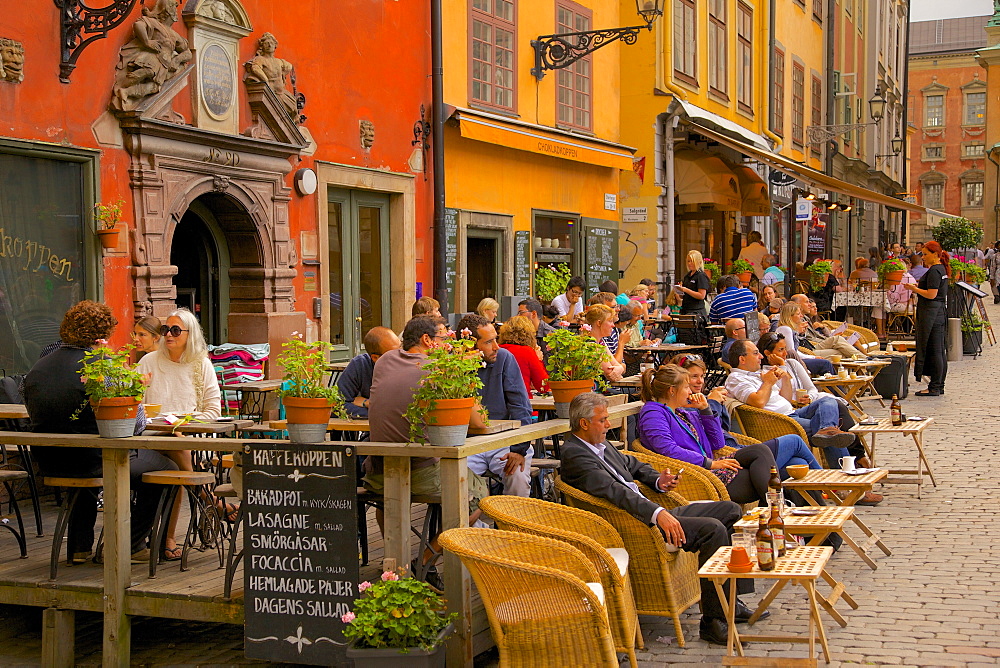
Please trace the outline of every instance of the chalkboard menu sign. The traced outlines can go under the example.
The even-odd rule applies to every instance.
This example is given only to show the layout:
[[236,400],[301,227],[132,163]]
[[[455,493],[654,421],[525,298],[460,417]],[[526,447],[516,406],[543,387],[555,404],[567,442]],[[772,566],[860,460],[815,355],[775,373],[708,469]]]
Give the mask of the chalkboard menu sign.
[[600,284],[609,280],[618,282],[618,231],[616,222],[585,218],[582,220],[584,241],[583,248],[584,252],[583,265],[588,292],[592,295],[598,293]]
[[244,444],[244,559],[245,653],[248,658],[313,665],[333,665],[345,663],[342,615],[349,611],[358,593],[359,572],[357,522],[356,453],[349,446],[292,444],[262,440]]
[[519,295],[531,295],[532,258],[531,260],[530,231],[523,230],[514,232],[514,294]]
[[444,213],[444,223],[446,234],[445,252],[446,272],[446,283],[445,287],[448,291],[449,304],[448,311],[454,311],[454,303],[457,268],[458,244],[458,221],[459,209],[445,208]]

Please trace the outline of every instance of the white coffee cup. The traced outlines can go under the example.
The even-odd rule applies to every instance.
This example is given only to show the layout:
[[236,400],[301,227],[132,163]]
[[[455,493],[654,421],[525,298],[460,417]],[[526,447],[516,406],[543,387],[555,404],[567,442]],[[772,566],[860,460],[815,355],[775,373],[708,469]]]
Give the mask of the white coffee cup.
[[842,471],[848,472],[852,472],[856,469],[855,462],[856,456],[846,456],[839,459],[838,461]]

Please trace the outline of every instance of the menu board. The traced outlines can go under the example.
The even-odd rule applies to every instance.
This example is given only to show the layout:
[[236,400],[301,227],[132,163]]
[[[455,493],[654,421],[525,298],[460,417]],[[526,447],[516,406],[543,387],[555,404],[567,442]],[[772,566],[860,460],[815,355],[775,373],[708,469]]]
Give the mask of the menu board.
[[582,220],[584,241],[583,269],[589,295],[598,293],[600,284],[609,280],[618,282],[618,231],[616,222],[585,218]]
[[244,557],[245,653],[248,658],[312,665],[334,665],[346,663],[342,616],[349,611],[358,594],[359,571],[357,521],[356,454],[350,446],[284,443],[261,440],[244,443]]
[[445,286],[443,286],[447,291],[447,312],[454,312],[454,302],[456,285],[458,247],[458,220],[459,210],[454,208],[444,208],[444,224],[446,237],[445,246]]
[[514,232],[514,295],[531,295],[531,287],[532,265],[530,242],[530,231],[523,230]]

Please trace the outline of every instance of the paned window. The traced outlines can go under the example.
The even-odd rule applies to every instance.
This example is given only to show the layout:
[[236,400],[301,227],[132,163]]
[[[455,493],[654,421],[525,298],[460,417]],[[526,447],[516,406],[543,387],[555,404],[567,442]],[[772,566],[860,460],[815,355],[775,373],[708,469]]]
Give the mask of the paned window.
[[925,118],[924,127],[938,127],[944,125],[944,95],[929,95],[925,97]]
[[930,208],[941,208],[943,205],[943,199],[944,183],[926,183],[923,187],[923,206]]
[[813,0],[813,17],[822,23],[823,18],[824,14],[824,4],[823,0]]
[[695,0],[673,0],[673,65],[675,73],[680,78],[693,84],[697,84],[697,13]]
[[[823,105],[822,82],[819,77],[811,76],[811,123],[814,127],[822,125],[822,109]],[[818,155],[820,152],[820,147],[817,143],[812,146],[812,152]]]
[[784,132],[785,68],[785,55],[783,51],[776,48],[774,54],[773,108],[772,113],[772,128],[775,134],[781,136]]
[[[559,124],[589,131],[592,127],[592,59],[588,56],[557,72],[557,118]],[[591,16],[589,10],[575,4],[559,4],[557,8],[557,33],[579,32],[591,30]]]
[[980,181],[975,182],[968,182],[964,184],[964,206],[969,207],[983,207],[983,191],[984,183]]
[[943,159],[944,155],[944,147],[939,145],[935,145],[933,146],[925,146],[924,148],[925,158],[930,159]]
[[738,103],[744,112],[751,113],[753,104],[753,9],[741,2],[738,5],[737,43],[738,71],[738,84],[737,93]]
[[709,45],[708,61],[709,65],[709,85],[712,90],[723,95],[728,95],[727,52],[727,13],[726,8],[727,0],[708,0],[709,12],[708,39]]
[[805,71],[803,66],[793,61],[792,68],[792,142],[800,147],[804,145],[805,80]]
[[965,152],[965,157],[985,157],[985,144],[968,144],[964,146]]
[[476,102],[505,110],[515,111],[515,0],[471,0],[471,17],[472,29],[471,52],[471,99]]
[[984,124],[986,105],[986,92],[977,92],[975,93],[967,93],[965,97],[965,119],[964,123],[967,125],[980,125]]

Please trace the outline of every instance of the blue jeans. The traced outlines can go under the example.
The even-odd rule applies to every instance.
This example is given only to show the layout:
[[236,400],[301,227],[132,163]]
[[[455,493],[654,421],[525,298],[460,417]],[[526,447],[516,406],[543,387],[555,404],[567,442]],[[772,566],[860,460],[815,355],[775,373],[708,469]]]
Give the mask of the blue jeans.
[[789,476],[785,468],[790,465],[808,465],[810,469],[818,469],[822,468],[812,453],[808,445],[797,435],[786,435],[774,439],[776,446],[775,461],[783,480]]
[[817,357],[804,358],[804,364],[812,376],[825,374],[823,373],[833,373],[834,369],[832,362],[826,359]]
[[791,415],[805,430],[808,436],[812,436],[819,431],[828,427],[839,427],[840,419],[839,403],[832,395],[821,394],[818,398],[807,405],[794,411]]

